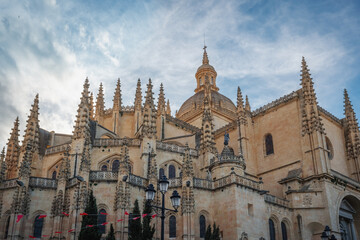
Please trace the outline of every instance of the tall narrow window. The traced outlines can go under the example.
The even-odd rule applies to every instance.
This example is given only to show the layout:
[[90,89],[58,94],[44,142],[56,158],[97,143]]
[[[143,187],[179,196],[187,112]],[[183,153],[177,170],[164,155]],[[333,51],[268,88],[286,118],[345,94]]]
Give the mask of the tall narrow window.
[[112,167],[112,171],[117,172],[119,170],[119,166],[120,164],[119,160],[115,160],[114,162],[113,160]]
[[176,217],[172,215],[171,217],[170,215],[169,222],[169,237],[172,238],[176,238]]
[[199,79],[200,85],[203,85],[201,76]]
[[302,219],[301,215],[297,215],[297,221],[298,227],[298,231],[300,239],[302,238]]
[[161,139],[164,139],[165,137],[164,121],[164,118],[162,118],[162,122],[161,135]]
[[199,219],[200,231],[200,238],[204,238],[205,237],[206,225],[206,220],[204,216],[202,214]]
[[269,226],[270,240],[274,240],[276,239],[275,236],[275,227],[274,223],[272,219],[269,219]]
[[105,225],[100,225],[106,222],[106,211],[105,209],[101,209],[99,212],[98,219],[98,230],[100,234],[104,234],[105,232]]
[[287,233],[286,224],[283,222],[281,222],[282,235],[282,239],[285,240],[289,239],[287,237]]
[[327,154],[328,152],[328,156],[329,160],[332,160],[333,158],[334,152],[332,144],[329,138],[327,137],[325,137],[326,145],[326,149],[328,150]]
[[103,165],[101,168],[101,171],[107,171],[107,165]]
[[161,168],[159,170],[159,178],[161,178],[165,173],[164,174],[164,170],[165,169]]
[[174,166],[172,165],[170,165],[169,168],[169,172],[168,176],[169,174],[169,179],[177,177],[176,176],[176,171]]
[[39,220],[40,215],[36,216],[34,223],[33,234],[33,236],[36,238],[41,238],[42,234],[43,224],[44,218],[40,218]]
[[10,221],[10,216],[8,216],[6,224],[5,233],[4,237],[5,236],[4,238],[7,239],[9,231]]
[[55,171],[53,171],[52,175],[52,179],[54,179],[55,181],[57,174],[57,172]]
[[274,153],[273,142],[272,136],[271,134],[267,134],[265,137],[265,141],[266,155],[269,155]]
[[137,131],[139,128],[139,113],[137,113],[137,122],[136,120],[137,127]]
[[129,173],[132,173],[132,168],[130,164],[129,167]]

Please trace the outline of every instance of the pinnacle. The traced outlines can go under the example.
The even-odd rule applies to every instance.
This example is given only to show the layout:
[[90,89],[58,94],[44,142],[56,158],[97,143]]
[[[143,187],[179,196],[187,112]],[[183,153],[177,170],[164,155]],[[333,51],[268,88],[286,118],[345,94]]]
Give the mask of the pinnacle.
[[116,87],[114,95],[113,104],[113,110],[120,110],[121,108],[122,101],[121,96],[121,85],[120,78],[118,78]]
[[245,109],[246,110],[250,112],[251,110],[250,104],[248,98],[247,94],[246,96],[246,100]]
[[205,45],[203,49],[204,49],[202,64],[203,62],[203,65],[208,64],[209,64],[209,61],[208,56],[206,50],[207,47]]
[[135,100],[134,104],[136,109],[141,109],[142,101],[142,95],[141,86],[141,82],[140,77],[137,82],[137,86],[135,96]]
[[240,87],[238,87],[237,92],[237,107],[239,110],[243,109],[244,105],[242,94]]
[[165,97],[164,90],[162,82],[160,85],[160,90],[158,100],[158,114],[160,115],[165,113]]

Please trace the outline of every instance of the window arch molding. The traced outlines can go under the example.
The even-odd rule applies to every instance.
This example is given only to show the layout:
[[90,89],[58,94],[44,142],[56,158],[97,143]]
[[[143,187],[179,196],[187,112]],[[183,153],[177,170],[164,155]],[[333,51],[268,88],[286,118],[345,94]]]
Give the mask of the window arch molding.
[[48,178],[52,178],[54,170],[55,171],[56,171],[58,175],[60,168],[61,163],[63,159],[64,158],[59,158],[58,160],[48,168],[47,173]]
[[270,221],[272,221],[274,225],[274,233],[275,239],[281,239],[280,236],[279,231],[281,231],[279,218],[276,216],[272,214],[268,219],[268,227],[267,227],[269,232],[269,236],[268,234],[270,240],[274,239],[272,237],[271,239],[270,225]]
[[46,220],[46,218],[41,218],[41,219],[37,221],[37,218],[41,215],[47,215],[45,211],[41,210],[37,210],[32,214],[30,220],[31,218],[31,232],[34,236],[35,237],[41,238],[42,232],[43,232]]
[[180,177],[180,173],[182,170],[182,164],[179,162],[173,159],[172,159],[164,162],[159,165],[159,178],[160,176],[160,169],[163,169],[164,171],[165,176],[170,179],[169,172],[170,169],[169,169],[171,165],[174,167],[175,171],[175,177],[173,178],[177,178]]
[[265,156],[271,155],[274,154],[275,150],[274,152],[274,141],[273,137],[271,133],[266,133],[264,136],[263,142],[264,144],[264,152]]
[[[11,233],[11,226],[10,228],[11,223],[10,221],[8,225],[9,217],[11,222],[11,212],[12,211],[8,210],[6,211],[5,211],[0,220],[0,232],[4,233],[3,234],[3,238],[5,239],[5,237],[10,235]],[[9,235],[4,235],[7,233]],[[11,238],[6,238],[9,239]]]
[[[283,240],[293,239],[291,228],[290,226],[292,226],[291,221],[287,218],[283,218],[281,222],[281,236]],[[286,236],[284,236],[284,232],[283,227],[284,225],[286,229]]]
[[[112,154],[114,155],[104,157],[104,158],[99,161],[97,165],[97,169],[101,171],[102,167],[102,166],[106,165],[107,167],[107,171],[113,171],[113,169],[112,169],[114,161],[119,160],[117,161],[121,162],[121,156],[118,154]],[[132,171],[133,171],[133,163],[130,159],[129,161],[129,164]]]
[[328,137],[326,135],[325,137],[325,145],[327,153],[329,160],[332,160],[334,156],[334,149],[332,143]]
[[208,225],[212,226],[213,222],[213,220],[210,214],[205,210],[201,210],[197,215],[197,217],[195,221],[195,235],[199,237],[200,237],[200,217],[203,216],[205,217],[205,234]]

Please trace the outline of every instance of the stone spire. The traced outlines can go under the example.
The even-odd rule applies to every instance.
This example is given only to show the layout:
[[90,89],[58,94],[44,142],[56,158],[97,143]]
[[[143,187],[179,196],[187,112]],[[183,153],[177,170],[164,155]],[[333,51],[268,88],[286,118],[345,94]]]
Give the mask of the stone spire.
[[70,177],[70,167],[69,150],[69,146],[64,154],[64,155],[63,159],[62,159],[59,171],[58,179],[68,180]]
[[207,46],[204,46],[203,58],[202,61],[203,65],[208,64],[209,64],[209,61],[208,56],[206,50]]
[[166,109],[166,113],[167,115],[171,115],[171,111],[169,99],[167,101]]
[[151,82],[151,79],[149,79],[149,83],[147,85],[147,89],[146,94],[144,107],[143,126],[143,133],[144,135],[149,137],[150,138],[155,137],[156,133],[156,110],[154,104],[153,92],[152,91],[153,86]]
[[94,120],[94,105],[93,94],[91,91],[90,97],[89,116],[91,120]]
[[88,138],[90,135],[90,119],[89,114],[90,110],[89,97],[89,82],[87,77],[83,86],[83,90],[80,103],[77,111],[78,113],[76,117],[74,129],[73,134],[73,138],[74,140],[84,138]]
[[164,90],[162,82],[160,86],[160,91],[158,99],[158,103],[157,112],[158,115],[164,115],[166,111],[165,108],[165,97]]
[[8,139],[6,156],[5,159],[7,166],[7,178],[9,179],[16,178],[16,175],[19,162],[20,147],[19,144],[19,118],[17,117],[14,123],[14,126],[10,135],[10,138]]
[[190,154],[190,150],[188,144],[186,143],[185,147],[185,151],[183,159],[182,172],[182,178],[184,178],[188,177],[193,178],[194,176],[193,161]]
[[83,151],[81,156],[80,171],[87,172],[91,171],[90,170],[91,165],[90,154],[90,147],[91,149],[90,143],[90,139],[88,138],[86,138],[84,142],[84,144]]
[[157,182],[158,176],[158,170],[157,166],[156,155],[153,148],[152,150],[151,148],[151,153],[147,153],[149,154],[148,165],[148,176],[149,182],[153,183],[153,184]]
[[105,109],[104,97],[103,90],[103,86],[101,82],[100,84],[99,91],[97,96],[96,107],[96,109],[95,118],[98,122],[103,115],[104,115]]
[[246,111],[251,112],[251,108],[250,105],[247,94],[246,97],[245,109]]
[[139,77],[137,84],[134,106],[136,110],[141,110],[142,106],[142,99],[141,82]]
[[4,147],[1,153],[0,158],[0,183],[4,181],[5,179],[6,181],[6,168],[7,170],[5,159],[5,147]]
[[216,81],[217,73],[214,67],[209,64],[209,60],[208,55],[206,50],[207,46],[204,46],[204,50],[203,54],[202,65],[198,68],[196,73],[195,76],[197,82],[197,86],[195,90],[196,93],[200,91],[204,90],[206,78],[208,78],[210,83],[210,86],[211,90],[215,91],[219,91],[219,89],[216,85]]
[[354,111],[346,89],[344,89],[344,108],[345,120],[349,131],[354,132],[358,132],[359,130],[359,128],[355,113]]
[[237,111],[240,112],[244,110],[244,103],[242,93],[240,87],[238,87],[237,92]]
[[39,122],[38,118],[39,112],[39,94],[37,94],[34,100],[34,102],[31,109],[30,110],[30,114],[28,118],[23,142],[22,147],[22,151],[25,151],[26,146],[30,143],[33,148],[32,150],[33,152],[38,151],[39,147]]
[[121,149],[121,158],[122,160],[120,161],[119,170],[118,170],[120,175],[128,175],[130,171],[129,155],[129,151],[127,145],[123,145]]
[[32,150],[33,148],[31,141],[26,145],[25,150],[25,154],[23,155],[23,159],[20,166],[19,171],[19,178],[23,179],[27,179],[30,177],[31,173],[31,166],[33,154]]
[[310,133],[314,131],[319,131],[320,133],[324,133],[324,129],[319,114],[317,106],[317,101],[316,96],[313,85],[314,85],[307,65],[304,57],[302,57],[301,83],[302,89],[301,88],[302,94],[302,125],[303,127],[302,132],[303,136]]
[[121,111],[122,100],[121,91],[121,87],[120,78],[119,79],[118,77],[117,84],[114,95],[113,104],[113,111]]

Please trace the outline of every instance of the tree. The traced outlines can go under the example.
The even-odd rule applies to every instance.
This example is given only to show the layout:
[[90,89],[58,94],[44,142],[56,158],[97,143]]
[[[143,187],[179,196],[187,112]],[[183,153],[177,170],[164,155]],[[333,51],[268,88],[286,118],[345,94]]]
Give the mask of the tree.
[[212,226],[208,225],[205,235],[205,240],[211,240],[212,232],[211,231],[211,227]]
[[138,200],[135,200],[134,205],[133,211],[131,215],[129,217],[129,234],[128,239],[131,240],[142,240],[142,227],[140,218],[139,219],[133,220],[133,218],[140,217],[140,213],[139,207]]
[[[84,216],[83,216],[82,220],[81,231],[78,239],[81,240],[86,240],[90,239],[95,240],[100,240],[101,234],[99,234],[99,231],[97,225],[97,215],[98,213],[97,208],[96,199],[94,196],[92,191],[90,191],[90,193],[87,204],[85,209],[85,213],[89,214]],[[94,227],[89,227],[92,226]]]
[[152,219],[150,214],[151,214],[152,209],[149,201],[146,201],[145,206],[143,212],[143,214],[147,214],[148,215],[143,218],[143,224],[142,226],[143,230],[142,234],[143,240],[152,240],[155,231],[155,227],[150,225],[151,219]]
[[107,240],[115,240],[114,229],[112,223],[110,226],[110,231],[107,236],[106,239]]

